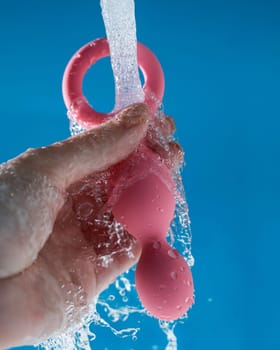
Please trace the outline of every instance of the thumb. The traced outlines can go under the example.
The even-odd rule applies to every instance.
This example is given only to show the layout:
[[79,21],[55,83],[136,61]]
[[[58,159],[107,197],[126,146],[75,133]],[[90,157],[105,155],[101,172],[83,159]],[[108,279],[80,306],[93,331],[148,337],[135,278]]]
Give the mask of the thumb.
[[52,180],[52,183],[60,189],[66,189],[69,185],[94,172],[107,168],[125,158],[136,148],[140,141],[144,136],[147,130],[149,113],[147,106],[143,104],[135,104],[125,109],[104,124],[98,126],[91,130],[68,139],[62,142],[58,142],[48,147],[35,150],[36,156],[36,166],[48,173]]
[[58,213],[65,201],[65,191],[70,184],[93,172],[104,169],[128,156],[136,147],[145,134],[147,128],[148,110],[144,104],[138,104],[126,109],[107,122],[85,133],[47,147],[28,151],[0,167],[0,278],[11,276],[21,271],[32,264],[51,233]]

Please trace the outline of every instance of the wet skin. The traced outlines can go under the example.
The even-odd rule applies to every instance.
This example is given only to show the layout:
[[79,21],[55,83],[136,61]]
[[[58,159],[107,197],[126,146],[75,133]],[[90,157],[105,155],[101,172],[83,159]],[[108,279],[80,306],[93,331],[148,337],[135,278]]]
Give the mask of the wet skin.
[[[171,168],[175,169],[180,165],[183,156],[180,146],[171,140],[174,127],[172,119],[168,116],[149,124],[149,112],[144,105],[135,105],[123,111],[112,120],[86,133],[44,148],[29,150],[16,158],[0,166],[0,183],[6,185],[0,188],[0,349],[38,342],[68,327],[70,323],[76,322],[86,313],[88,305],[120,274],[136,263],[140,253],[139,246],[134,238],[127,232],[123,231],[118,235],[107,228],[114,222],[112,215],[103,210],[108,196],[108,188],[99,180],[110,176],[110,167],[124,159],[135,150],[141,140],[145,137],[145,142]],[[92,188],[100,190],[97,197],[89,193]],[[84,212],[81,216],[81,206],[85,203],[90,204],[90,208],[83,207]],[[107,255],[111,257],[104,267],[104,259]],[[104,225],[104,214],[107,221]]]

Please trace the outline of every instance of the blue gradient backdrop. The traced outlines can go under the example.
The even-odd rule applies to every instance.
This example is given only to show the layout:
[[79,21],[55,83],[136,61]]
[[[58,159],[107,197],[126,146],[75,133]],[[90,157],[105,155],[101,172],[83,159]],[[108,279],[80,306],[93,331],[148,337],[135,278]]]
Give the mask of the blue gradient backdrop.
[[[279,204],[279,149],[280,11],[279,1],[215,0],[164,1],[136,0],[138,38],[155,52],[162,64],[166,76],[165,111],[176,119],[177,135],[186,152],[187,165],[184,175],[193,228],[193,250],[196,260],[193,270],[196,288],[196,303],[187,322],[177,329],[179,350],[218,350],[255,349],[274,350],[280,348],[279,331],[280,326],[278,253],[279,237],[278,212]],[[1,117],[0,162],[15,156],[29,147],[38,147],[68,137],[68,123],[61,94],[61,79],[67,61],[82,44],[105,34],[98,0],[65,1],[9,0],[0,3],[0,58],[1,94],[0,113]],[[114,88],[108,60],[96,65],[85,78],[86,92],[93,105],[100,110],[107,111],[113,106]],[[95,349],[128,349],[125,340],[120,342],[100,331]],[[150,336],[133,344],[135,349],[151,349],[152,344],[163,344],[159,333],[151,327]]]

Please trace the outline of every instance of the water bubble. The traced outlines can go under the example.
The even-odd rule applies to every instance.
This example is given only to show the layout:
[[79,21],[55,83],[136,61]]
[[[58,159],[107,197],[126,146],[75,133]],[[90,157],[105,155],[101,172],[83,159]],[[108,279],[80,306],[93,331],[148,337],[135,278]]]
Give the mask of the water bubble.
[[[70,120],[70,132],[72,136],[74,136],[82,133],[86,131],[81,125],[76,122]],[[70,109],[67,113],[70,119],[73,115],[73,111],[72,113]]]
[[78,218],[84,219],[88,219],[93,212],[93,207],[92,203],[88,202],[82,202],[84,203],[80,203],[77,209],[77,214]]
[[170,273],[171,278],[174,280],[176,280],[178,276],[178,274],[174,271]]
[[136,258],[135,257],[135,253],[134,255],[133,251],[129,250],[127,253],[129,258],[132,259]]
[[182,305],[177,305],[176,308],[177,310],[181,310],[182,309]]
[[178,252],[176,250],[170,249],[168,250],[168,254],[171,258],[176,259],[177,259],[178,255]]
[[117,288],[122,289],[124,289],[129,292],[131,291],[131,286],[130,282],[126,277],[122,276],[120,276],[119,280],[117,280],[116,284]]
[[156,240],[153,244],[153,248],[156,250],[159,250],[161,247],[161,242],[157,241]]
[[192,282],[188,280],[183,280],[183,284],[189,287],[192,286]]

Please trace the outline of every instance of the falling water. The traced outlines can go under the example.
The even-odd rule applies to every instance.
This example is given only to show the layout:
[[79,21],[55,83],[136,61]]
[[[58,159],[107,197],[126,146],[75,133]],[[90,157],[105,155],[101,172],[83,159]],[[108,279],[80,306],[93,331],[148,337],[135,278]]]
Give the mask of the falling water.
[[102,14],[105,26],[107,38],[109,43],[111,63],[114,75],[115,83],[115,110],[119,110],[133,103],[144,101],[144,94],[141,85],[138,68],[137,57],[137,43],[136,34],[135,11],[134,0],[101,0]]

